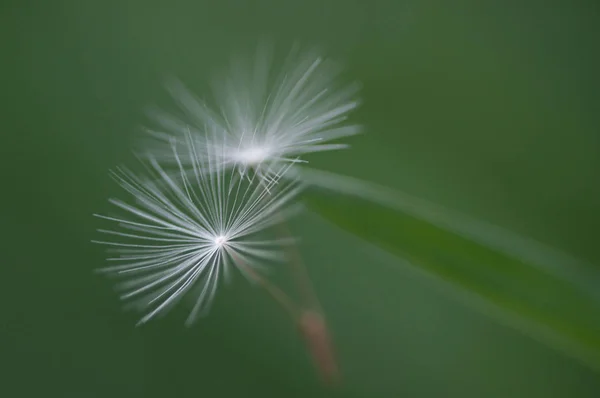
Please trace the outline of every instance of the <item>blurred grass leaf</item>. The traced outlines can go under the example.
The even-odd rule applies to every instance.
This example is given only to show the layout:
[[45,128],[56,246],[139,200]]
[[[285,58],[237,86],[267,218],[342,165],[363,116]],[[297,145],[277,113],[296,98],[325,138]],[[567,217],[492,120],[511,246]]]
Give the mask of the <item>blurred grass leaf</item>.
[[[371,189],[366,183],[361,186],[355,181],[345,181],[343,176],[336,177],[319,172],[308,172],[304,175],[321,187],[331,188],[330,192],[314,189],[307,194],[305,202],[310,209],[336,225],[387,251],[410,261],[413,265],[467,293],[471,304],[487,304],[485,313],[500,315],[500,319],[555,348],[581,360],[595,370],[600,372],[600,307],[597,294],[599,288],[595,278],[587,278],[596,271],[574,263],[543,263],[544,253],[537,251],[538,255],[526,255],[522,247],[524,241],[514,240],[515,250],[505,246],[511,242],[499,235],[494,235],[498,240],[496,245],[489,244],[491,237],[484,238],[485,232],[476,238],[454,228],[448,228],[449,223],[433,222],[432,214],[437,216],[436,220],[443,220],[442,211],[438,209],[426,217],[419,216],[415,206],[394,206],[407,201],[405,197]],[[333,193],[340,188],[346,191],[344,195]],[[375,195],[369,200],[368,195]]]

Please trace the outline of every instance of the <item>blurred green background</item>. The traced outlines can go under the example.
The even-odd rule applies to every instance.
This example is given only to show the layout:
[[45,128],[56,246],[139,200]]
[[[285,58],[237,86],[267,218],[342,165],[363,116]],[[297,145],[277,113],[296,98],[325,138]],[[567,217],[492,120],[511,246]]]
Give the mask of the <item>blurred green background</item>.
[[310,158],[315,166],[385,184],[535,238],[595,264],[600,264],[598,241],[600,222],[600,58],[596,39],[600,36],[600,8],[593,1],[391,1],[380,0],[232,1],[54,1],[4,3],[1,14],[3,131],[1,155],[4,186],[2,198],[2,317],[0,340],[1,396],[114,397],[542,397],[600,397],[600,376],[585,366],[459,302],[437,284],[415,272],[402,261],[360,241],[312,214],[294,223],[294,231],[303,237],[302,251],[332,328],[345,382],[339,389],[326,389],[319,382],[295,328],[266,295],[238,278],[218,296],[211,316],[189,329],[184,328],[185,307],[141,328],[133,328],[139,314],[123,312],[109,282],[91,272],[104,264],[104,249],[91,244],[97,224],[91,213],[108,211],[107,197],[122,194],[106,174],[109,167],[134,162],[131,151],[144,106],[167,100],[161,82],[171,72],[202,94],[211,71],[227,62],[231,52],[252,48],[261,36],[275,37],[281,50],[294,40],[323,46],[347,64],[347,76],[363,82],[364,105],[353,119],[367,126],[367,133],[351,140],[352,150]]

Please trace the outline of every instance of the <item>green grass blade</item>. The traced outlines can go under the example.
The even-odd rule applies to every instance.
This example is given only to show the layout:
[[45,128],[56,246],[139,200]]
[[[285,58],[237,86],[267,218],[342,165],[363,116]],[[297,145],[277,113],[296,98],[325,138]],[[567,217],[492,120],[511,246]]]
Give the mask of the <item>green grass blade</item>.
[[[308,193],[306,202],[309,207],[330,222],[390,252],[410,261],[414,265],[455,287],[483,300],[505,314],[513,326],[582,361],[600,372],[600,301],[598,297],[597,270],[557,251],[543,250],[532,244],[527,248],[527,241],[507,234],[493,234],[484,225],[472,224],[460,227],[461,218],[446,218],[443,210],[414,202],[412,206],[406,206],[406,197],[388,191],[378,190],[366,183],[347,184],[343,195],[333,193],[342,186],[343,176],[328,176],[329,182],[322,181],[317,185],[331,187],[331,193],[315,189]],[[304,175],[313,183],[325,175],[316,172]],[[511,238],[515,247],[510,247]]]

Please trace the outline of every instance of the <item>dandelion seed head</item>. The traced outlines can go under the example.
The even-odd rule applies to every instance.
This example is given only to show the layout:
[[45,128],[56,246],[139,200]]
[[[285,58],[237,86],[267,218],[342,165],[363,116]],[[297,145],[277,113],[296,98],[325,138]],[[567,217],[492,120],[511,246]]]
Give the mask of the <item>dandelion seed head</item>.
[[[273,171],[286,164],[296,165],[307,162],[305,155],[347,148],[347,144],[340,140],[361,132],[361,126],[347,123],[348,116],[361,104],[357,96],[360,87],[357,83],[339,84],[340,66],[316,51],[301,51],[294,47],[281,67],[274,68],[275,63],[272,51],[263,45],[253,58],[238,58],[226,72],[213,82],[212,96],[206,101],[197,97],[180,81],[171,78],[167,87],[182,112],[180,116],[154,109],[149,116],[156,121],[161,131],[151,131],[153,137],[158,139],[158,152],[167,153],[163,158],[167,160],[171,157],[164,143],[175,137],[184,146],[182,138],[191,133],[202,156],[210,157],[223,167],[236,170],[243,174],[252,171],[257,172],[260,178],[267,180],[273,177]],[[189,167],[192,159],[181,157],[184,166]],[[224,150],[220,153],[213,150],[215,144]],[[286,176],[296,175],[292,170]]]
[[[185,150],[192,162],[190,172],[184,168],[179,150],[175,144],[172,149],[176,167],[175,172],[169,172],[152,154],[146,157],[149,176],[140,176],[125,169],[118,169],[112,174],[116,181],[134,200],[130,203],[116,198],[110,201],[122,214],[113,216],[95,215],[113,224],[113,228],[98,230],[114,239],[93,242],[107,245],[113,256],[107,260],[114,265],[99,270],[122,279],[118,286],[123,293],[121,297],[135,307],[146,312],[140,324],[167,312],[185,296],[191,298],[194,304],[186,323],[189,325],[208,312],[221,280],[229,280],[233,270],[237,270],[247,277],[264,270],[265,266],[282,259],[281,246],[291,242],[268,237],[269,228],[297,210],[294,200],[303,187],[290,179],[280,184],[279,179],[285,174],[287,167],[274,171],[277,177],[266,182],[255,177],[241,178],[233,170],[227,171],[214,162],[214,157],[205,158],[198,156],[199,151],[189,135]],[[224,148],[213,147],[215,151],[224,152]]]

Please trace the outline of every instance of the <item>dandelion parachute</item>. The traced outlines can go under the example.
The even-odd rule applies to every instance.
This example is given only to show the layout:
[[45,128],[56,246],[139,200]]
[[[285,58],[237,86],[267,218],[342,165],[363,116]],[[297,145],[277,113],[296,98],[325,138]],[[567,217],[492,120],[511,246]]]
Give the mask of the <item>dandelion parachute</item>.
[[[301,51],[297,48],[292,51],[280,71],[272,72],[272,54],[266,46],[260,46],[254,60],[239,59],[232,63],[230,72],[222,79],[217,80],[213,85],[214,98],[210,105],[197,97],[177,79],[171,79],[167,87],[183,112],[183,118],[154,108],[150,115],[163,130],[148,130],[160,145],[156,149],[157,156],[163,155],[164,160],[172,160],[171,154],[164,144],[175,138],[183,145],[181,138],[190,133],[202,155],[225,168],[237,170],[242,175],[253,172],[266,181],[273,176],[273,170],[279,170],[283,164],[305,163],[303,156],[312,153],[342,149],[348,147],[340,139],[360,133],[360,125],[344,124],[350,112],[358,107],[358,84],[341,85],[338,81],[341,70],[339,65],[315,51]],[[216,153],[211,150],[214,139],[223,140],[223,151]],[[193,159],[182,157],[183,166],[188,166]],[[216,137],[210,133],[214,130],[220,134]],[[292,170],[287,176],[297,175]]]
[[[169,172],[152,154],[145,157],[149,173],[143,177],[122,168],[112,173],[115,180],[134,200],[133,204],[117,199],[110,199],[111,203],[120,211],[121,215],[95,215],[112,223],[114,228],[98,230],[116,239],[94,241],[108,246],[113,254],[108,260],[116,265],[98,270],[122,278],[118,286],[123,291],[122,298],[131,301],[135,307],[147,311],[139,323],[144,323],[158,315],[166,312],[185,296],[191,296],[194,304],[186,322],[188,325],[207,312],[214,298],[221,278],[229,279],[232,269],[237,269],[251,279],[258,272],[264,271],[264,265],[282,259],[281,246],[291,243],[289,239],[269,239],[265,233],[269,228],[297,210],[294,199],[303,187],[289,178],[283,183],[278,183],[290,165],[271,170],[272,178],[267,182],[253,177],[244,179],[235,173],[228,172],[214,162],[214,157],[200,157],[194,142],[188,134],[185,154],[191,172],[182,166],[180,148],[173,142],[171,148],[176,172]],[[227,150],[223,146],[213,145],[211,151],[220,152]]]

